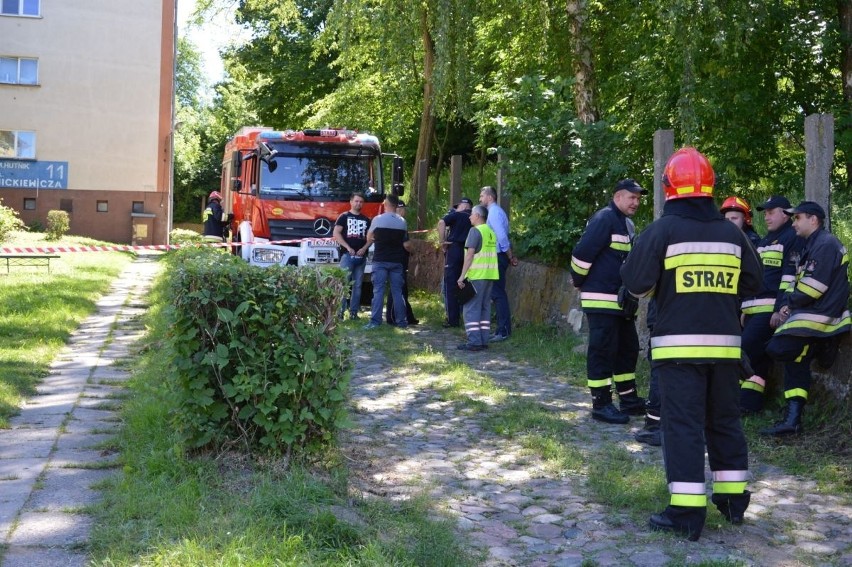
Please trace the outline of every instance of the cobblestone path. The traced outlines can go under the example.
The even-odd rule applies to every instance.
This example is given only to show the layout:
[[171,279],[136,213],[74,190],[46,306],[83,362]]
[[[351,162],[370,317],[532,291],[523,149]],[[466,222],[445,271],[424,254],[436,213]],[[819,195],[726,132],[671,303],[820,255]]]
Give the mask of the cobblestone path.
[[[353,428],[345,438],[342,449],[351,458],[352,481],[362,493],[397,500],[424,493],[441,509],[457,519],[458,530],[469,545],[482,551],[485,565],[574,566],[584,565],[635,566],[687,565],[716,560],[720,564],[765,566],[852,565],[852,505],[847,498],[819,493],[814,482],[790,476],[776,468],[752,462],[752,503],[743,526],[707,525],[699,542],[692,543],[648,530],[645,519],[591,501],[583,475],[557,477],[519,444],[483,428],[483,415],[444,398],[441,377],[424,378],[416,368],[395,368],[373,349],[356,349],[351,387]],[[524,396],[557,413],[571,427],[582,450],[593,451],[608,444],[624,447],[638,459],[658,465],[662,474],[661,451],[633,442],[632,433],[642,426],[642,418],[634,418],[628,426],[606,425],[589,419],[589,399],[586,390],[549,377],[533,366],[508,363],[497,344],[483,353],[470,354],[455,350],[459,337],[447,331],[422,328],[410,331],[411,340],[448,358],[472,364],[504,389]]]

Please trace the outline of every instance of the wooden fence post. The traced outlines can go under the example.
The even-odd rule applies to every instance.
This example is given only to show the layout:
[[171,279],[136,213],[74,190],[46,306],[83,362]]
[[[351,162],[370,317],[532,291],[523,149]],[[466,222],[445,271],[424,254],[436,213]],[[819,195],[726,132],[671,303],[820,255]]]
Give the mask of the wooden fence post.
[[819,203],[826,210],[825,229],[830,230],[831,211],[830,206],[830,175],[833,163],[834,143],[834,119],[832,114],[814,114],[806,117],[805,122],[805,142],[806,154],[805,185],[805,199]]
[[657,130],[654,134],[653,144],[654,160],[654,177],[653,202],[654,220],[658,219],[662,214],[665,197],[662,185],[662,178],[665,166],[668,160],[674,152],[674,134],[673,130]]

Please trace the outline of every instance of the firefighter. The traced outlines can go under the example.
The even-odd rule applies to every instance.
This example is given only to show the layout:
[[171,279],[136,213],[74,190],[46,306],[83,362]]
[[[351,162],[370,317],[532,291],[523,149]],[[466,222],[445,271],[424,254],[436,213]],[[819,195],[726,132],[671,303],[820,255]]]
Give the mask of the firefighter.
[[727,219],[737,225],[749,238],[752,243],[755,247],[760,240],[760,235],[753,229],[752,214],[751,208],[747,201],[740,197],[732,196],[725,199],[721,207],[720,211]]
[[839,336],[850,331],[850,314],[847,308],[849,296],[847,250],[836,237],[824,229],[825,212],[819,204],[811,201],[804,201],[795,207],[786,211],[793,216],[793,229],[805,242],[796,266],[795,285],[787,292],[786,303],[779,313],[780,324],[767,347],[768,355],[784,364],[784,393],[787,403],[781,420],[760,432],[764,435],[778,436],[801,433],[803,409],[807,401],[811,378],[810,363],[815,357],[821,366],[829,367],[836,353]]
[[[587,352],[587,383],[592,395],[592,419],[609,423],[627,424],[631,415],[643,415],[645,411],[645,400],[636,394],[635,372],[639,349],[635,320],[635,304],[632,313],[623,309],[618,300],[621,279],[619,269],[631,248],[635,230],[631,217],[637,211],[642,195],[648,194],[634,179],[623,179],[616,184],[613,197],[608,206],[596,212],[589,221],[580,240],[572,252],[570,269],[573,285],[580,289],[581,306],[589,325],[589,338]],[[620,400],[620,410],[613,405],[611,389],[613,381]]]
[[739,295],[755,295],[761,288],[761,261],[744,233],[722,217],[711,200],[716,176],[706,156],[688,146],[674,153],[666,165],[662,181],[666,199],[662,217],[650,225],[637,240],[621,271],[625,287],[635,296],[655,296],[657,311],[651,338],[652,363],[658,373],[661,398],[661,426],[665,468],[671,501],[663,512],[650,516],[650,529],[679,533],[694,541],[700,537],[706,517],[705,469],[704,452],[706,446],[713,478],[713,502],[730,523],[740,524],[751,497],[746,488],[748,452],[738,408],[740,349]]
[[754,372],[741,383],[740,404],[741,414],[747,415],[759,412],[763,409],[766,381],[772,368],[772,361],[766,352],[766,347],[778,324],[780,310],[785,304],[786,292],[795,278],[795,264],[804,242],[801,238],[797,237],[790,217],[785,211],[791,207],[787,197],[774,194],[756,208],[763,213],[768,232],[756,245],[763,267],[763,289],[757,296],[747,298],[742,302],[743,322],[742,345]]
[[218,191],[213,191],[209,194],[207,205],[203,212],[202,218],[204,226],[203,233],[203,240],[209,242],[224,242],[229,231],[228,223],[231,216],[225,213],[221,204],[222,196]]

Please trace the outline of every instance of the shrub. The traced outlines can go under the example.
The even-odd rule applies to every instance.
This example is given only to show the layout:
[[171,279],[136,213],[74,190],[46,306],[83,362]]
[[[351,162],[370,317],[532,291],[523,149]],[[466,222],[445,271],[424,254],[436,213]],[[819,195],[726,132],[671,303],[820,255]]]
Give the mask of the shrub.
[[200,243],[203,241],[202,235],[192,230],[176,228],[169,233],[169,244],[182,245]]
[[68,232],[70,228],[70,219],[68,214],[66,211],[58,210],[50,210],[47,216],[46,240],[53,241],[58,240]]
[[21,230],[25,228],[24,224],[19,217],[17,211],[2,205],[2,199],[0,199],[0,242],[6,241],[10,234],[14,231]]
[[345,274],[339,269],[276,267],[263,269],[250,265],[220,249],[190,248],[176,251],[169,260],[167,288],[172,304],[167,311],[170,329],[167,348],[178,407],[171,419],[180,435],[191,447],[223,448],[234,445],[275,454],[311,453],[325,446],[345,417],[343,402],[349,379],[347,357],[335,333],[339,303],[345,288]]

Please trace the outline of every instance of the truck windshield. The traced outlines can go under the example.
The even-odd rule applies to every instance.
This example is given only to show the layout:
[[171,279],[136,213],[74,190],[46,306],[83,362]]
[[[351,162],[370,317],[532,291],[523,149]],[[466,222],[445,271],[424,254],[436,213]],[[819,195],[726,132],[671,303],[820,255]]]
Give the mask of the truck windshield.
[[313,144],[271,144],[272,149],[278,152],[274,159],[276,166],[272,172],[266,163],[261,162],[260,181],[260,197],[266,199],[297,200],[348,201],[353,192],[361,192],[367,197],[383,194],[381,175],[380,154],[372,148]]

